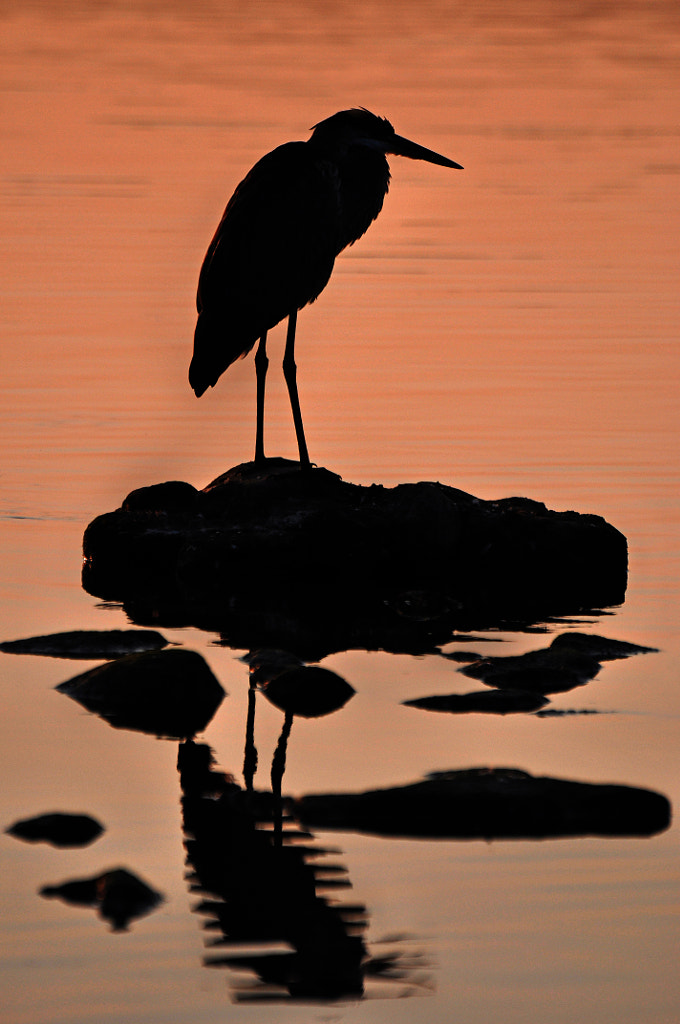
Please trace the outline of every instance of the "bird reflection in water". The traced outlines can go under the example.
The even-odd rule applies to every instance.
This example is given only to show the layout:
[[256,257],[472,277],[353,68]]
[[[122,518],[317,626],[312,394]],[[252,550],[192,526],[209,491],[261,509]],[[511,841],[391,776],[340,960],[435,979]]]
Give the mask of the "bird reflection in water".
[[[407,956],[401,948],[372,957],[363,938],[367,925],[366,908],[361,904],[339,903],[330,898],[338,889],[350,887],[345,866],[324,859],[337,851],[315,845],[311,834],[300,829],[289,814],[281,790],[288,741],[295,716],[315,717],[340,708],[355,692],[341,677],[317,666],[306,666],[284,652],[262,651],[250,654],[251,680],[246,762],[252,772],[244,789],[231,777],[216,769],[210,747],[189,740],[179,746],[178,768],[180,776],[185,844],[191,889],[204,897],[194,910],[208,917],[205,928],[216,935],[208,944],[211,949],[230,948],[224,956],[213,952],[204,959],[206,966],[254,972],[258,981],[232,987],[237,1001],[313,1000],[321,1002],[364,997],[367,979],[399,982],[402,997],[429,988],[429,976],[422,976],[420,959]],[[284,711],[284,725],[272,762],[272,793],[257,792],[252,783],[257,760],[254,739],[254,705],[259,691]]]
[[329,281],[337,255],[360,238],[379,214],[389,187],[390,173],[386,153],[462,170],[457,163],[396,134],[390,122],[362,108],[341,111],[315,125],[309,141],[286,143],[260,159],[235,190],[209,247],[200,272],[197,299],[198,316],[188,380],[199,398],[237,358],[245,356],[259,340],[256,356],[257,404],[255,462],[264,463],[264,400],[268,358],[266,352],[267,332],[287,317],[288,324],[283,363],[302,469],[310,466],[298,395],[294,351],[297,311],[315,300]]
[[[231,778],[214,770],[210,748],[190,742],[180,745],[178,765],[180,773],[185,839],[192,891],[204,893],[205,898],[195,909],[209,918],[205,928],[222,934],[209,943],[211,948],[263,945],[263,952],[207,956],[205,965],[254,971],[262,984],[243,993],[243,998],[285,998],[332,999],[361,996],[364,988],[363,969],[367,951],[361,936],[366,926],[365,907],[332,904],[316,890],[325,885],[323,867],[308,860],[329,852],[304,845],[308,834],[287,830],[283,846],[274,844],[272,829],[260,826],[271,820],[271,799],[265,794],[247,793]],[[330,875],[341,872],[345,869],[329,864]]]

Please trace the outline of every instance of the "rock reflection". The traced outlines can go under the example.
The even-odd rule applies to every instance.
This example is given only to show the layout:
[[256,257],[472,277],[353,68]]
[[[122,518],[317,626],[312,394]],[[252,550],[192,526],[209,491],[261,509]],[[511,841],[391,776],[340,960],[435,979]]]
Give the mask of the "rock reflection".
[[138,731],[161,737],[186,738],[204,730],[213,717],[226,693],[200,654],[179,648],[178,650],[146,652],[127,656],[104,664],[60,684],[56,688],[115,727]]
[[124,868],[114,868],[94,877],[70,880],[57,885],[44,886],[39,891],[40,895],[46,898],[58,898],[70,905],[91,907],[96,909],[99,916],[110,923],[113,931],[127,931],[131,921],[147,915],[163,902],[163,895],[149,886],[136,875]]

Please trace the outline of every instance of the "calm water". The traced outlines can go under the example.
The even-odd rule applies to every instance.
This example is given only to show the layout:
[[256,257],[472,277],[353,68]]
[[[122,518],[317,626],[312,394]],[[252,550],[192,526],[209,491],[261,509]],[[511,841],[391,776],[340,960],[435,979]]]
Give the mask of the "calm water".
[[[522,493],[557,508],[599,513],[626,534],[631,552],[626,605],[572,627],[659,648],[661,653],[607,663],[589,686],[553,698],[553,707],[611,712],[567,717],[435,715],[400,706],[408,698],[471,689],[449,660],[353,650],[326,659],[358,692],[342,712],[317,721],[295,721],[283,789],[294,794],[398,785],[438,769],[496,765],[587,781],[612,781],[659,790],[678,806],[679,654],[678,180],[680,21],[675,3],[462,5],[458,4],[203,4],[54,4],[2,4],[0,163],[2,291],[2,640],[72,629],[125,627],[122,609],[104,606],[79,587],[83,527],[138,486],[172,478],[202,485],[251,455],[254,439],[254,372],[251,358],[237,365],[198,403],[186,384],[198,267],[227,197],[256,158],[338,109],[360,104],[391,118],[398,132],[463,163],[463,173],[393,158],[391,192],[380,220],[339,262],[324,296],[300,316],[298,354],[301,397],[312,458],[356,483],[437,479],[489,499]],[[368,985],[366,999],[332,1006],[234,1003],[236,986],[250,976],[203,968],[204,935],[185,876],[175,744],[107,726],[53,690],[91,663],[2,655],[2,824],[49,810],[87,811],[107,825],[102,839],[79,851],[2,839],[1,998],[7,1022],[418,1021],[672,1024],[677,1019],[680,874],[676,828],[650,839],[582,839],[536,842],[421,842],[332,835],[353,887],[347,899],[367,906],[369,952],[394,951],[411,958],[401,981]],[[39,887],[120,865],[134,871],[166,896],[162,906],[121,934],[111,933],[93,911],[38,897]],[[163,628],[167,638],[202,652],[229,695],[204,735],[220,765],[240,781],[248,683],[241,655],[192,628]],[[268,454],[296,454],[284,387],[272,372],[267,428]],[[262,703],[256,723],[262,787],[281,727],[281,713]],[[482,653],[518,653],[545,645],[545,636],[494,633],[474,645]],[[272,336],[271,357],[282,354],[281,333]]]

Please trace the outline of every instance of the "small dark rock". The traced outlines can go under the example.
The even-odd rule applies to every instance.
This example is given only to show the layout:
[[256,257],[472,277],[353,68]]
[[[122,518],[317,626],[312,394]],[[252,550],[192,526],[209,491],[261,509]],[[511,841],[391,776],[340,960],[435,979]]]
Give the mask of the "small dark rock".
[[94,841],[104,830],[103,826],[89,815],[54,812],[15,822],[5,831],[10,835],[28,842],[46,842],[56,847],[83,847]]
[[131,920],[147,915],[164,900],[162,894],[153,889],[131,872],[123,868],[116,868],[91,878],[76,879],[56,885],[44,886],[39,891],[40,895],[46,898],[59,898],[67,904],[97,908],[99,916],[111,923],[113,931],[126,931]]
[[627,657],[638,653],[653,652],[654,648],[646,648],[624,642],[576,632],[556,636],[548,648],[532,651],[516,656],[499,656],[483,658],[457,670],[466,675],[481,680],[487,685],[499,688],[509,688],[546,694],[566,691],[585,684],[595,677],[601,667],[601,661]]
[[149,652],[132,655],[104,664],[60,684],[55,688],[114,726],[172,738],[188,738],[205,729],[224,698],[225,692],[201,655],[187,649],[174,649],[169,651]]
[[170,481],[164,483],[142,487],[131,492],[125,499],[122,506],[123,511],[136,511],[170,513],[177,512],[193,513],[200,505],[201,493],[189,483],[181,481]]
[[482,680],[486,685],[504,689],[523,690],[544,694],[564,692],[585,684],[595,677],[601,666],[597,660],[588,655],[575,651],[550,647],[546,649],[528,652],[522,655],[491,657],[461,667],[458,671],[467,676]]
[[534,693],[507,689],[484,691],[463,694],[435,695],[402,702],[406,706],[438,712],[461,713],[477,712],[501,714],[537,711],[548,703],[548,698]]
[[354,689],[338,674],[318,666],[301,666],[284,672],[276,676],[262,687],[263,693],[272,704],[291,715],[308,718],[317,718],[331,713],[343,707],[354,694]]
[[157,631],[137,629],[133,630],[110,630],[106,631],[82,630],[52,634],[0,643],[0,650],[6,653],[38,655],[72,659],[93,660],[114,658],[133,653],[150,650],[159,650],[169,645],[168,641]]

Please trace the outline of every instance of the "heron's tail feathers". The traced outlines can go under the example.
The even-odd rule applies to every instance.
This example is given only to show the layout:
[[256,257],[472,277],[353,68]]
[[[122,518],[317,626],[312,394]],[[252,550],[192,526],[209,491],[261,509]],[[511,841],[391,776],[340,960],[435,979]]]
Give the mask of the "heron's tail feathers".
[[245,341],[221,322],[209,317],[205,312],[200,312],[196,326],[193,355],[189,369],[189,382],[197,397],[201,396],[208,388],[214,386],[224,371],[236,360],[249,352],[257,339]]

